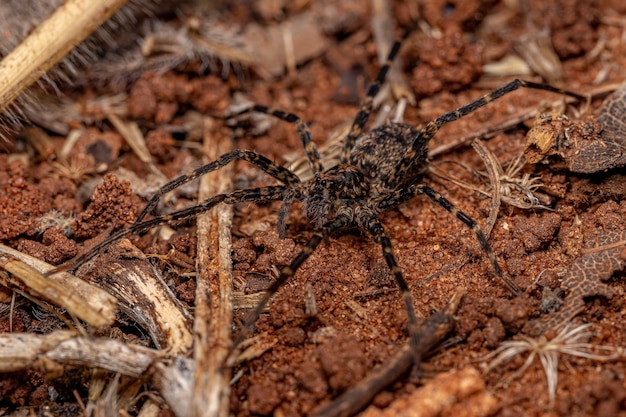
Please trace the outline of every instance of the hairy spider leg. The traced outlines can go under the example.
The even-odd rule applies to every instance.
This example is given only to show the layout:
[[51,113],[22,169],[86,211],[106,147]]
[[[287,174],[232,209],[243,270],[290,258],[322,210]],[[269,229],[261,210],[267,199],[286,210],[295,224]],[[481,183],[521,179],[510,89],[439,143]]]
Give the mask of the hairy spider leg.
[[188,173],[178,177],[172,180],[160,188],[152,197],[133,224],[138,224],[142,222],[146,215],[152,213],[162,196],[186,183],[225,166],[234,160],[244,160],[256,166],[269,175],[288,186],[293,186],[299,184],[300,180],[296,175],[286,168],[277,165],[267,158],[253,151],[236,149],[225,153],[216,160],[210,163],[204,165]]
[[[370,211],[357,216],[357,222],[361,228],[367,231],[382,248],[383,256],[395,280],[404,303],[407,316],[407,327],[410,338],[416,354],[419,352],[418,345],[419,347],[420,328],[418,322],[409,287],[395,258],[391,241],[387,235],[382,224],[371,210],[366,210]],[[414,362],[417,367],[420,362],[421,357],[416,357]]]
[[[427,124],[419,133],[413,141],[411,147],[407,149],[401,161],[396,165],[392,177],[404,177],[407,172],[412,172],[414,160],[422,160],[418,157],[423,151],[424,147],[435,135],[443,124],[455,121],[473,112],[489,103],[502,97],[520,88],[538,89],[567,95],[584,101],[586,97],[573,92],[548,85],[515,79],[493,91],[484,95],[477,99],[452,111],[446,112]],[[473,231],[490,260],[497,275],[511,292],[516,295],[522,292],[518,286],[504,276],[495,256],[483,233],[476,222],[433,189],[423,185],[414,185],[405,190],[399,190],[379,203],[381,209],[394,205],[409,198],[416,193],[423,193],[458,218]]]
[[305,121],[302,118],[295,114],[281,110],[258,104],[254,104],[254,105],[237,113],[228,116],[228,118],[233,118],[251,112],[256,112],[270,115],[291,124],[295,124],[296,129],[301,141],[310,166],[313,173],[316,176],[324,170],[318,150],[309,128]]
[[378,93],[395,58],[403,43],[413,30],[414,28],[410,26],[399,39],[395,40],[388,54],[384,64],[381,67],[374,81],[369,87],[366,95],[354,120],[350,130],[344,142],[341,158],[341,163],[347,163],[349,160],[350,153],[358,138],[362,133],[372,111],[373,107],[373,100]]
[[350,218],[344,215],[340,215],[334,220],[326,224],[316,231],[313,236],[288,266],[284,267],[280,272],[279,276],[272,283],[266,291],[263,297],[254,310],[249,313],[245,320],[242,328],[239,334],[233,342],[233,350],[244,340],[252,329],[255,323],[271,299],[284,284],[292,277],[293,277],[302,264],[306,261],[317,248],[321,242],[325,240],[330,234],[347,226],[350,222]]
[[255,202],[280,200],[284,199],[286,195],[294,193],[294,190],[285,188],[284,186],[268,186],[245,190],[238,190],[228,193],[214,196],[197,205],[168,214],[155,217],[112,232],[105,240],[99,243],[83,254],[45,273],[46,276],[60,272],[70,270],[75,270],[88,261],[99,254],[109,245],[123,238],[132,234],[140,234],[160,225],[192,218],[215,207],[218,203],[234,204],[242,202],[251,201]]
[[408,188],[398,190],[379,202],[378,207],[382,210],[392,207],[413,197],[417,194],[424,194],[429,197],[432,201],[438,204],[453,215],[462,222],[473,232],[487,256],[498,278],[501,280],[508,290],[516,296],[522,293],[520,288],[511,280],[505,276],[487,239],[477,222],[432,188],[422,184],[415,184]]
[[436,134],[442,125],[455,121],[500,98],[521,88],[536,89],[563,94],[573,97],[580,100],[587,100],[585,96],[549,85],[515,79],[471,102],[439,116],[430,122],[420,131],[420,135],[415,138],[411,147],[407,149],[403,158],[398,164],[394,171],[394,176],[401,176],[410,170],[413,162],[418,154],[423,149],[424,143],[428,143]]
[[279,210],[277,220],[277,228],[278,234],[281,239],[285,238],[286,234],[287,226],[286,222],[289,214],[289,211],[295,199],[299,195],[297,192],[292,194],[287,194]]
[[[229,119],[237,116],[251,112],[255,112],[267,114],[289,123],[295,124],[297,132],[300,138],[310,167],[314,176],[318,176],[324,169],[318,149],[308,126],[304,120],[295,114],[281,110],[258,104],[254,105],[235,114],[229,115]],[[288,216],[289,209],[294,199],[294,196],[286,198],[279,211],[277,225],[279,237],[284,238],[286,233],[286,220]]]

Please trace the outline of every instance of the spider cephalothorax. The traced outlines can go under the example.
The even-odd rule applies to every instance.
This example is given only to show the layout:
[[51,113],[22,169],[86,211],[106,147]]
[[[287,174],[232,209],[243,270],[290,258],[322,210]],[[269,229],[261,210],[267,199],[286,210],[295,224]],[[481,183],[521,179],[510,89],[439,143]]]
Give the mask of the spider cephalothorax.
[[317,229],[321,228],[328,222],[340,215],[352,217],[349,213],[353,211],[353,205],[367,197],[370,187],[370,183],[356,167],[343,164],[334,167],[315,176],[310,182],[310,187],[306,188],[305,199],[307,216]]

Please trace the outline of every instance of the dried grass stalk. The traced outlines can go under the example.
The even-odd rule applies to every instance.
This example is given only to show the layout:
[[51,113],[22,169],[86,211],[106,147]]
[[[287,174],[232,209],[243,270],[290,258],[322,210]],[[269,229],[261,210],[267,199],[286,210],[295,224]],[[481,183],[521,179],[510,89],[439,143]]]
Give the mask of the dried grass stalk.
[[0,112],[4,111],[18,96],[57,63],[79,43],[91,34],[99,26],[129,0],[68,0],[61,6],[28,37],[16,48],[0,62]]

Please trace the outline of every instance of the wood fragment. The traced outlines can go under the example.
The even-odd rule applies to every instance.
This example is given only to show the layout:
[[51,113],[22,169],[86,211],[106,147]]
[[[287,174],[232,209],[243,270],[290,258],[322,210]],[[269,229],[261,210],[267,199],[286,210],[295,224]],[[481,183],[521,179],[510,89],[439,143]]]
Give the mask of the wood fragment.
[[78,336],[73,331],[59,330],[47,335],[27,333],[0,334],[0,372],[13,372],[36,368],[46,373],[51,372],[55,374],[63,371],[63,366],[83,366],[99,368],[137,378],[143,376],[150,367],[154,361],[164,356],[163,352],[107,338],[86,337]]
[[160,179],[163,183],[167,183],[167,178],[156,166],[152,161],[152,157],[147,147],[144,136],[137,123],[133,121],[131,122],[124,120],[116,114],[110,113],[106,115],[107,117],[134,152],[140,160],[146,164],[152,173]]
[[267,333],[263,333],[244,340],[238,347],[240,352],[236,359],[236,363],[245,363],[255,358],[259,357],[278,343],[278,339],[275,337],[270,337]]
[[532,74],[531,69],[525,61],[516,55],[508,55],[499,60],[499,61],[483,65],[483,74],[492,77],[511,77],[528,76]]
[[412,417],[435,417],[443,415],[458,415],[460,411],[463,416],[485,416],[492,415],[498,408],[499,402],[495,396],[486,390],[486,384],[479,371],[469,366],[459,370],[452,370],[441,374],[435,377],[422,387],[419,388],[406,397],[400,398],[382,410],[371,407],[361,415],[365,417],[393,417],[397,416]]
[[72,315],[95,327],[103,327],[113,325],[116,316],[117,300],[112,295],[94,285],[84,281],[69,273],[65,272],[46,277],[44,273],[54,268],[52,265],[0,244],[0,268],[5,270],[9,274],[0,272],[0,284],[10,288],[14,286],[36,298],[42,298],[53,304],[65,309]]
[[193,390],[193,375],[196,369],[194,360],[178,355],[170,360],[156,362],[153,368],[153,382],[159,392],[165,400],[176,417],[185,417],[190,415],[191,397]]
[[[264,291],[248,294],[243,293],[245,292],[239,291],[234,291],[233,295],[233,299],[234,309],[240,309],[247,310],[255,308],[261,301],[266,296]],[[265,308],[265,312],[269,311],[269,308]]]
[[191,322],[191,316],[164,281],[159,270],[149,263],[145,255],[128,240],[125,238],[94,262],[86,264],[77,271],[79,275],[88,279],[104,288],[117,298],[121,310],[147,331],[155,345],[159,348],[167,349],[171,354],[188,352],[192,345]]

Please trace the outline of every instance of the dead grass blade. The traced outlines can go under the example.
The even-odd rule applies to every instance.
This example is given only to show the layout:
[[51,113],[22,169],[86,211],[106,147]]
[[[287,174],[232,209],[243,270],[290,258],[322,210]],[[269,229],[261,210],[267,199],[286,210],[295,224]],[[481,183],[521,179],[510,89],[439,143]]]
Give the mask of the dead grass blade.
[[503,342],[499,348],[487,355],[484,359],[495,358],[488,366],[487,372],[501,365],[509,362],[517,356],[529,352],[528,356],[523,365],[507,379],[507,383],[523,374],[532,364],[537,356],[545,372],[550,404],[551,408],[555,401],[558,382],[558,362],[561,354],[565,354],[597,361],[609,361],[618,359],[624,356],[624,350],[613,346],[599,345],[588,343],[592,335],[588,330],[590,323],[585,324],[574,327],[569,323],[560,329],[555,337],[549,340],[544,335],[534,338],[522,335],[520,340],[509,341]]

